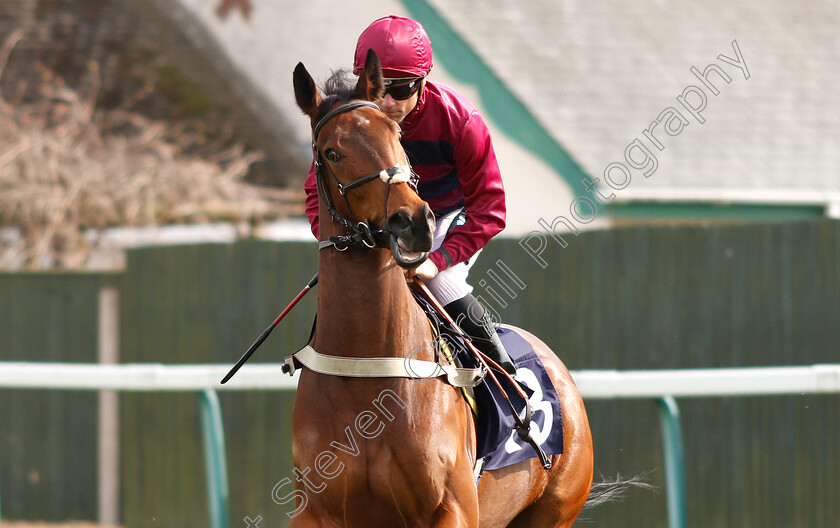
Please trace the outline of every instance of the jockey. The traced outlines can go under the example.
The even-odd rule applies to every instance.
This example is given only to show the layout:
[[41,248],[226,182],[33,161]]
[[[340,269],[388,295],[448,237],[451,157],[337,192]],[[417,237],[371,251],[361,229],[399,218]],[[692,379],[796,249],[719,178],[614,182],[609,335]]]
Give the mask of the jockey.
[[[422,25],[413,20],[392,15],[375,20],[359,37],[355,52],[354,73],[358,75],[363,69],[368,49],[373,49],[379,57],[385,79],[384,97],[377,102],[381,111],[402,126],[401,143],[419,180],[418,195],[431,206],[437,220],[432,251],[427,261],[408,273],[420,277],[462,329],[475,338],[474,344],[513,375],[516,370],[497,334],[488,312],[472,294],[472,287],[467,284],[468,272],[482,248],[505,227],[506,210],[503,183],[487,126],[475,107],[462,95],[449,86],[425,79],[432,67],[432,50],[430,41]],[[319,235],[318,200],[314,163],[304,185],[306,193],[306,214],[317,239]]]

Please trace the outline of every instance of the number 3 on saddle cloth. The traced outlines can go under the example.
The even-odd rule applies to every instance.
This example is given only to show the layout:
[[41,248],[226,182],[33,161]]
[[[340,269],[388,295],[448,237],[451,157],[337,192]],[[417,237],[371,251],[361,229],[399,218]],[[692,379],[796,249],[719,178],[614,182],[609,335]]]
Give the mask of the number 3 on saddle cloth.
[[[482,470],[493,470],[515,464],[537,456],[536,452],[520,438],[514,429],[516,424],[510,408],[500,393],[497,385],[486,378],[484,382],[471,389],[464,389],[465,395],[470,402],[476,419],[477,451],[476,478],[478,482]],[[528,395],[533,414],[530,429],[532,436],[548,455],[563,454],[563,431],[559,398],[542,362],[528,342],[511,328],[497,328],[499,336],[516,368],[516,379]],[[439,320],[432,307],[423,299],[414,295],[424,309],[444,342],[444,351],[447,346],[459,365],[468,368],[479,367],[478,362],[467,349],[460,337]],[[516,409],[524,409],[524,402],[504,376],[497,376]]]

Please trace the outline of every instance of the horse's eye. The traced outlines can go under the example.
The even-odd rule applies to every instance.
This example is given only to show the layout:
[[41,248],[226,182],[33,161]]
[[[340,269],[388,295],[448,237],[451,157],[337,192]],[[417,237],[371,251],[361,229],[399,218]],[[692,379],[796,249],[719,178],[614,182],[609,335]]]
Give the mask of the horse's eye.
[[332,163],[337,163],[341,158],[341,156],[335,151],[331,149],[326,152],[326,159]]

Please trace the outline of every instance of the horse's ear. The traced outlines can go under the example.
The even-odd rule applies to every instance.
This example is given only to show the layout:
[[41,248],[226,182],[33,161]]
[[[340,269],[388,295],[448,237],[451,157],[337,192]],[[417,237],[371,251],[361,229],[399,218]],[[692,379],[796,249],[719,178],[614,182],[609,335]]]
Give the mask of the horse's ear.
[[296,102],[303,112],[314,119],[317,113],[322,100],[314,81],[302,63],[298,63],[294,71],[293,79]]
[[379,100],[383,95],[384,91],[384,82],[381,69],[380,61],[376,53],[373,49],[369,49],[366,58],[364,70],[360,73],[358,82],[355,91],[356,96],[360,99],[371,101]]

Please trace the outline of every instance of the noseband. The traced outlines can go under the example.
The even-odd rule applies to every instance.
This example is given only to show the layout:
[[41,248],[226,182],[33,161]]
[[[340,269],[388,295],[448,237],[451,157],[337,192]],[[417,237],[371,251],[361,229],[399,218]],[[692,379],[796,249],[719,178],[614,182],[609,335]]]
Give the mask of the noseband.
[[[353,101],[342,105],[330,111],[319,120],[313,129],[312,147],[315,154],[315,169],[318,194],[323,201],[333,221],[337,222],[352,233],[351,234],[333,237],[328,241],[321,242],[320,249],[332,246],[342,252],[349,247],[372,248],[385,248],[377,239],[389,240],[391,234],[387,224],[387,205],[390,188],[390,184],[408,182],[416,192],[417,177],[408,166],[397,165],[361,177],[346,184],[341,184],[317,146],[317,137],[323,126],[335,116],[363,107],[369,107],[379,110],[377,105],[368,101]],[[368,220],[358,221],[353,213],[346,192],[379,178],[388,184],[385,194],[385,228],[372,230]],[[328,173],[331,177],[345,203],[350,216],[350,221],[337,212],[329,192],[326,179]]]

